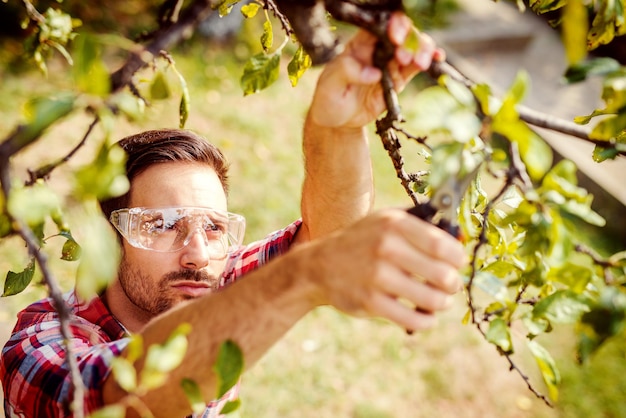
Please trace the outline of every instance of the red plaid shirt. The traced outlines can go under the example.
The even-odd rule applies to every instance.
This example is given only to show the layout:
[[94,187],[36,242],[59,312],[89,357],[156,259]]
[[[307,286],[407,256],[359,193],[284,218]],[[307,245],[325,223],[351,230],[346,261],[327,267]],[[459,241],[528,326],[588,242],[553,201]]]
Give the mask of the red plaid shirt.
[[[0,372],[5,398],[4,405],[6,417],[66,417],[71,415],[69,407],[72,397],[71,378],[65,359],[65,353],[58,315],[49,298],[31,305],[19,313],[17,323],[8,342],[3,349],[0,361]],[[76,357],[86,390],[84,402],[86,415],[103,406],[102,385],[111,370],[111,360],[122,352],[130,340],[128,332],[111,314],[100,298],[96,298],[86,303],[79,301],[72,291],[64,296],[72,314],[70,326],[73,336],[71,340],[72,354]],[[282,230],[278,231],[264,239],[244,247],[232,256],[223,276],[223,285],[232,283],[246,273],[266,263],[270,259],[287,251],[301,222],[297,221]],[[237,397],[237,386],[222,398],[210,403],[201,417],[217,417],[225,401]]]

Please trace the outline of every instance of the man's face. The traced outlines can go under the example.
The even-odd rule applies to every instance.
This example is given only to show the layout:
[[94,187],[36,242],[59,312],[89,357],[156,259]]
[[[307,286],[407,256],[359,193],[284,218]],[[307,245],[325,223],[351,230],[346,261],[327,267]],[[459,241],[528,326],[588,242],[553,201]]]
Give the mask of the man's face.
[[[212,257],[200,232],[194,233],[188,245],[177,251],[171,252],[158,252],[133,247],[124,240],[123,247],[123,254],[118,276],[120,291],[116,292],[114,297],[123,299],[115,301],[116,305],[122,301],[126,314],[134,315],[141,320],[148,319],[170,308],[179,302],[206,294],[217,288],[227,260]],[[143,207],[152,208],[178,206],[206,207],[226,211],[227,207],[226,198],[222,185],[214,170],[203,164],[174,162],[154,165],[134,179],[131,186],[130,207]]]

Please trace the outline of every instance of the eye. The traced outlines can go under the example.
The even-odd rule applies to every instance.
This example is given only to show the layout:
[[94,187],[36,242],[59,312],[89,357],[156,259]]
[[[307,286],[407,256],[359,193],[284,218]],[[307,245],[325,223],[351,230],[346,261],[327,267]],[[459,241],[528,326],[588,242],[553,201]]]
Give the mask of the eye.
[[166,220],[162,218],[156,218],[143,221],[142,230],[149,234],[160,234],[179,229],[177,220],[173,219]]
[[225,225],[219,222],[216,222],[207,217],[203,221],[203,228],[207,233],[207,234],[211,233],[212,234],[224,234],[226,231]]

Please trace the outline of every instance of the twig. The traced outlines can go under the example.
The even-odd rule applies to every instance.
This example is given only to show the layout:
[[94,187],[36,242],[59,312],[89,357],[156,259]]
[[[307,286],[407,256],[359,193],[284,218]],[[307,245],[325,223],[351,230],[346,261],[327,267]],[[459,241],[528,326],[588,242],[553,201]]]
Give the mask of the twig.
[[270,10],[273,14],[280,22],[283,30],[288,37],[294,33],[289,22],[287,18],[278,8],[273,0],[264,0],[265,6],[268,10]]
[[42,167],[34,171],[28,169],[29,179],[25,184],[27,186],[34,184],[38,179],[43,179],[48,177],[54,169],[70,160],[73,156],[79,149],[83,147],[94,128],[99,122],[99,118],[97,116],[89,126],[86,132],[80,142],[65,156],[54,163],[49,164]]
[[604,276],[604,280],[607,285],[612,285],[615,283],[615,279],[612,274],[610,269],[618,267],[619,266],[609,260],[601,258],[600,256],[591,249],[581,244],[575,244],[575,251],[586,255],[590,257],[594,263],[603,269]]

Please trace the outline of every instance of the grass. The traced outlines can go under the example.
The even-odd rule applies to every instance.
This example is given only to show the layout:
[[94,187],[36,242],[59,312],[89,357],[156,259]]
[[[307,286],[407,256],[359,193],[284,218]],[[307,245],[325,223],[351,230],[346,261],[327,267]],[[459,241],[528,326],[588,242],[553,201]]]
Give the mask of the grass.
[[[519,418],[626,417],[626,390],[623,377],[626,370],[625,345],[622,340],[609,345],[584,368],[575,367],[572,357],[573,340],[571,332],[556,333],[548,342],[550,349],[558,352],[563,378],[560,403],[552,410],[530,394],[519,377],[509,372],[505,361],[469,327],[459,324],[466,308],[460,294],[454,308],[440,317],[440,326],[431,332],[408,336],[400,329],[383,321],[350,318],[330,308],[321,308],[311,313],[286,334],[243,379],[241,417],[355,418],[488,417]],[[232,164],[230,210],[245,214],[248,220],[247,240],[253,240],[292,221],[299,216],[300,187],[302,180],[301,127],[314,85],[317,69],[306,75],[297,88],[291,90],[284,74],[277,84],[261,94],[244,98],[238,85],[241,62],[212,48],[188,46],[184,56],[174,55],[178,66],[188,77],[192,98],[192,109],[187,127],[204,135],[224,150]],[[78,116],[69,119],[47,133],[42,140],[15,159],[16,177],[24,177],[25,168],[60,157],[66,148],[79,141],[87,126],[85,118]],[[4,73],[0,89],[0,109],[4,123],[0,127],[1,138],[15,126],[21,105],[30,94],[30,85],[46,85],[36,73],[20,79]],[[377,207],[406,206],[410,203],[396,179],[392,165],[379,142],[372,135],[372,155],[376,181]],[[115,128],[116,138],[144,129],[177,126],[177,100],[155,104],[145,119],[135,124],[121,121]],[[18,309],[44,293],[42,289],[34,287],[21,295],[1,301],[0,318],[4,332]],[[17,242],[0,242],[0,271],[22,267],[26,258]],[[88,144],[68,166],[53,176],[52,185],[67,191],[67,171],[88,160],[95,147]],[[65,288],[71,286],[75,265],[50,258]],[[522,356],[520,363],[538,387],[542,388],[533,361]],[[68,81],[56,78],[52,71],[50,83],[61,86]],[[58,250],[51,245],[52,254]]]

